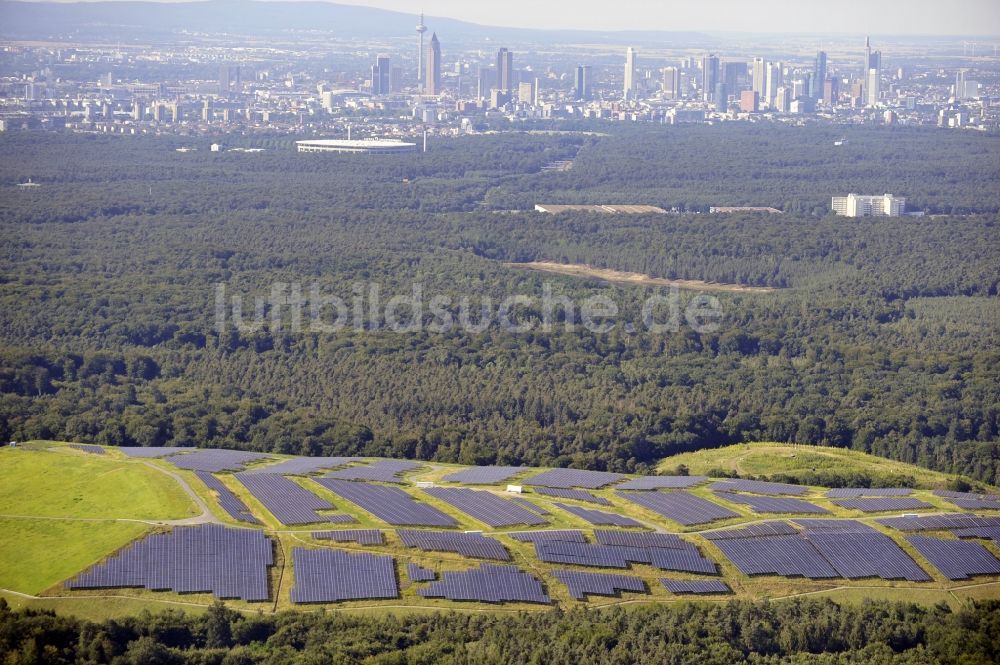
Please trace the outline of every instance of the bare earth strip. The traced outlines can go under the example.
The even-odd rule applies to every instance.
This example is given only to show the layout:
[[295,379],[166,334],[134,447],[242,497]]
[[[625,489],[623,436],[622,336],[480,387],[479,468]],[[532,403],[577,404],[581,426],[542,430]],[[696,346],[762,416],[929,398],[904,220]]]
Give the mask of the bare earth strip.
[[611,282],[648,286],[675,286],[680,289],[725,292],[758,293],[773,293],[776,288],[709,282],[698,280],[673,280],[654,277],[639,273],[619,271],[605,268],[599,268],[584,264],[565,264],[543,261],[521,263],[504,263],[509,267],[533,270],[581,277],[596,278]]

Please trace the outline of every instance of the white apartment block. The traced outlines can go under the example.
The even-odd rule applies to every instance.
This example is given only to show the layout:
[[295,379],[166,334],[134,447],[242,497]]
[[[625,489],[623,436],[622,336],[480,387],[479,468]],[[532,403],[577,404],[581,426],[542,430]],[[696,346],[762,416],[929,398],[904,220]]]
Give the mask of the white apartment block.
[[832,198],[832,208],[837,215],[851,217],[884,216],[899,216],[905,213],[905,197],[895,197],[890,194],[871,196],[858,195],[853,193],[846,196]]

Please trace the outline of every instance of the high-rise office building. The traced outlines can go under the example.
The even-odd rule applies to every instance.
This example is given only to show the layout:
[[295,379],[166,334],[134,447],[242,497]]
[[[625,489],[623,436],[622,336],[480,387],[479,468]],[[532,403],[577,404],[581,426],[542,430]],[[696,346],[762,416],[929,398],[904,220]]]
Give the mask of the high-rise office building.
[[665,97],[669,99],[680,99],[680,71],[675,67],[665,67],[663,71],[662,89]]
[[823,51],[819,51],[816,56],[814,72],[811,78],[810,96],[817,99],[823,97],[823,86],[827,76],[827,54]]
[[870,40],[866,37],[865,51],[866,53],[866,64],[864,80],[864,86],[867,105],[871,107],[877,106],[881,98],[881,51],[871,51]]
[[720,113],[724,113],[728,111],[728,90],[726,84],[720,80],[716,85],[713,94],[713,98],[716,112]]
[[637,50],[632,47],[628,47],[626,54],[626,61],[624,71],[623,98],[627,101],[636,99],[636,94],[637,54]]
[[392,70],[390,56],[386,54],[379,54],[376,58],[376,62],[372,65],[371,72],[371,91],[373,95],[383,95],[392,92],[391,78]]
[[747,63],[744,61],[736,61],[734,62],[726,62],[721,65],[721,81],[725,84],[729,94],[736,94],[746,87],[747,71]]
[[588,65],[576,66],[575,84],[574,89],[576,99],[582,101],[590,101],[592,97],[592,68]]
[[715,97],[715,93],[719,78],[719,58],[713,54],[709,54],[702,58],[702,97],[703,101],[713,101]]
[[483,100],[490,99],[491,95],[491,90],[496,87],[496,83],[495,68],[482,66],[478,70],[477,93],[477,97]]
[[745,90],[741,92],[740,99],[740,111],[746,113],[755,113],[759,111],[759,95],[756,91],[750,90]]
[[428,95],[437,95],[441,93],[441,53],[439,41],[435,33],[433,33],[426,53],[424,93]]
[[513,92],[515,84],[514,78],[515,76],[513,66],[513,53],[506,48],[499,48],[496,60],[496,88],[509,94]]
[[839,79],[835,78],[827,78],[823,84],[823,93],[822,100],[824,104],[831,105],[835,104],[839,98]]
[[764,58],[760,57],[754,57],[752,65],[752,90],[758,94],[758,98],[762,98],[766,91],[766,64]]
[[398,93],[402,91],[403,77],[403,69],[398,65],[391,66],[390,77],[390,92],[394,93]]
[[534,104],[534,84],[529,81],[523,81],[519,83],[518,90],[518,101],[523,104]]
[[779,86],[777,90],[772,108],[777,111],[783,113],[787,113],[789,110],[791,98],[791,90],[786,86]]
[[781,63],[768,63],[766,69],[766,78],[764,99],[769,107],[774,107],[778,89],[781,85],[782,81],[782,68]]

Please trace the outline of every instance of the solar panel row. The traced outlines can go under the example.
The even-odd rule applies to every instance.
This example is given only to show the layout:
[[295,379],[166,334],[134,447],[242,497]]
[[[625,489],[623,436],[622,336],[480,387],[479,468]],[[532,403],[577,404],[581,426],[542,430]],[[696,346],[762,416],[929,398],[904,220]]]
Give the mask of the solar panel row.
[[627,591],[641,593],[647,593],[645,582],[640,578],[628,575],[586,572],[563,570],[554,570],[551,574],[565,584],[569,592],[576,600],[585,600],[586,595],[618,596],[620,591]]
[[634,519],[612,513],[559,503],[554,503],[557,507],[579,517],[592,524],[604,526],[637,527],[642,527],[643,525]]
[[413,547],[427,551],[445,551],[458,553],[468,557],[490,559],[504,561],[510,561],[510,555],[501,543],[496,540],[477,533],[461,533],[434,531],[423,531],[399,529],[397,533],[407,547]]
[[746,538],[715,539],[715,544],[744,574],[751,575],[773,574],[789,577],[804,577],[813,579],[838,578],[838,572],[826,561],[815,547],[799,535],[776,535]]
[[267,568],[273,564],[272,542],[261,531],[249,529],[233,529],[211,524],[178,528],[168,533],[154,534],[133,543],[103,563],[94,566],[66,584],[71,589],[131,587],[142,587],[152,590],[169,590],[179,593],[212,593],[218,598],[240,598],[247,601],[264,601],[268,599]]
[[454,527],[458,524],[453,518],[432,506],[418,502],[409,494],[401,489],[394,487],[320,477],[313,480],[343,498],[390,524],[402,526],[421,526]]
[[867,513],[934,508],[932,505],[916,498],[910,497],[890,497],[884,498],[860,497],[859,498],[834,500],[833,503],[843,508],[860,510]]
[[250,462],[270,457],[266,454],[243,451],[219,449],[204,449],[191,453],[173,456],[168,461],[178,468],[197,471],[218,472],[239,470]]
[[380,460],[367,465],[351,467],[330,472],[324,477],[336,479],[354,481],[376,481],[394,483],[400,483],[404,482],[400,475],[423,466],[419,463],[403,460]]
[[1000,546],[1000,526],[981,526],[979,527],[971,527],[951,530],[953,534],[960,538],[975,538],[990,539]]
[[837,571],[840,576],[849,579],[876,577],[887,580],[902,579],[910,581],[927,581],[931,579],[891,538],[882,533],[873,530],[868,532],[860,531],[807,531],[806,536],[809,541]]
[[889,497],[908,496],[912,494],[914,490],[909,488],[835,488],[827,491],[825,496],[829,498],[848,498],[871,497]]
[[296,457],[271,465],[248,471],[247,473],[263,473],[285,475],[307,475],[325,470],[333,469],[361,459],[356,457]]
[[577,487],[589,489],[597,489],[626,478],[624,474],[560,468],[544,472],[525,480],[522,484],[532,486],[541,486],[553,488],[570,488]]
[[739,538],[750,538],[773,535],[794,535],[799,532],[784,521],[772,521],[748,525],[744,527],[701,533],[703,537],[710,540],[719,540]]
[[611,502],[604,498],[595,495],[584,490],[580,490],[557,488],[538,487],[534,491],[538,494],[546,496],[568,499],[572,499],[604,506],[612,506]]
[[377,529],[351,529],[349,530],[332,530],[312,533],[313,538],[319,540],[331,540],[335,542],[354,542],[363,545],[382,545],[385,543],[382,531]]
[[252,524],[261,524],[252,514],[248,506],[217,478],[210,473],[202,471],[194,471],[198,478],[210,489],[217,493],[219,506],[235,520]]
[[662,516],[686,526],[706,523],[716,520],[740,516],[736,512],[710,501],[684,491],[658,492],[627,492],[615,491],[616,495],[649,509]]
[[400,596],[393,557],[366,553],[352,553],[340,550],[293,548],[293,565],[294,585],[291,591],[291,602],[296,603],[318,603],[370,599],[391,599]]
[[632,532],[605,530],[594,530],[594,536],[598,544],[645,548],[652,547],[670,549],[686,549],[692,545],[675,534],[647,532]]
[[522,532],[508,534],[511,538],[520,542],[533,543],[544,541],[554,541],[575,542],[584,543],[586,541],[582,532],[574,530],[547,530],[545,531]]
[[692,487],[702,483],[709,479],[705,476],[643,476],[626,482],[616,486],[617,490],[627,490],[648,491],[660,489],[682,489]]
[[1000,574],[1000,561],[981,544],[962,540],[944,540],[926,536],[912,535],[905,537],[924,557],[950,580],[963,580],[975,575],[987,574],[991,575]]
[[718,580],[681,580],[661,579],[660,582],[669,592],[676,594],[726,594],[731,593],[731,589],[725,582]]
[[956,513],[951,514],[886,518],[882,518],[875,520],[880,524],[903,531],[940,530],[959,528],[987,527],[1000,526],[1000,517],[988,517]]
[[273,474],[260,474],[238,473],[234,477],[245,486],[250,493],[281,523],[287,525],[309,524],[323,522],[343,523],[357,521],[348,514],[320,515],[317,511],[335,509],[332,505],[318,496],[308,491],[293,481],[282,476]]
[[757,494],[777,496],[786,495],[799,496],[809,492],[809,488],[804,486],[781,483],[741,479],[727,479],[712,483],[709,487],[712,491],[733,492],[745,492]]
[[756,513],[820,514],[830,513],[826,509],[806,501],[795,498],[772,496],[763,496],[733,493],[715,490],[715,496],[730,502],[748,506]]
[[417,591],[421,596],[430,598],[441,597],[457,601],[472,601],[498,603],[503,602],[526,602],[547,604],[551,602],[539,581],[514,566],[481,564],[479,568],[461,572],[447,571],[442,574],[443,579]]
[[135,458],[159,458],[177,454],[197,450],[193,447],[122,447],[117,449],[128,457]]
[[489,492],[464,488],[452,488],[436,487],[424,489],[426,493],[449,504],[470,516],[494,528],[516,525],[538,525],[545,524],[546,520],[522,506]]
[[549,515],[550,513],[536,504],[525,498],[513,496],[508,499],[539,515]]
[[702,556],[695,546],[689,544],[684,548],[633,547],[571,542],[552,540],[543,540],[535,543],[536,555],[540,560],[546,562],[610,568],[628,568],[630,563],[643,563],[665,570],[710,574],[716,574],[716,564]]
[[407,563],[407,574],[411,582],[421,582],[432,581],[436,579],[436,575],[434,571],[413,563]]
[[69,447],[80,451],[91,454],[103,455],[107,453],[104,448],[98,445],[82,444],[70,444]]
[[525,470],[528,467],[514,466],[476,466],[452,473],[442,478],[443,481],[471,484],[493,484],[505,481]]

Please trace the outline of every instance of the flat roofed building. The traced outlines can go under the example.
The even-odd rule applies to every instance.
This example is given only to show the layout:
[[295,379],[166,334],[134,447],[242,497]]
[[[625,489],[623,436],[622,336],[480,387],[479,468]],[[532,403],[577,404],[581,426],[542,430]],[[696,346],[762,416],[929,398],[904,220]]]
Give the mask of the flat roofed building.
[[905,197],[895,197],[890,194],[871,196],[858,195],[853,193],[846,196],[832,198],[832,208],[837,215],[851,217],[882,216],[899,216],[905,213]]
[[301,140],[296,142],[298,152],[326,152],[372,154],[394,154],[415,152],[417,147],[416,143],[411,143],[390,139],[339,140],[329,139],[318,139],[314,140]]
[[624,204],[604,205],[569,205],[535,204],[535,211],[553,214],[574,211],[596,212],[610,214],[637,214],[650,213],[665,214],[666,210],[657,206],[645,205],[628,205]]

